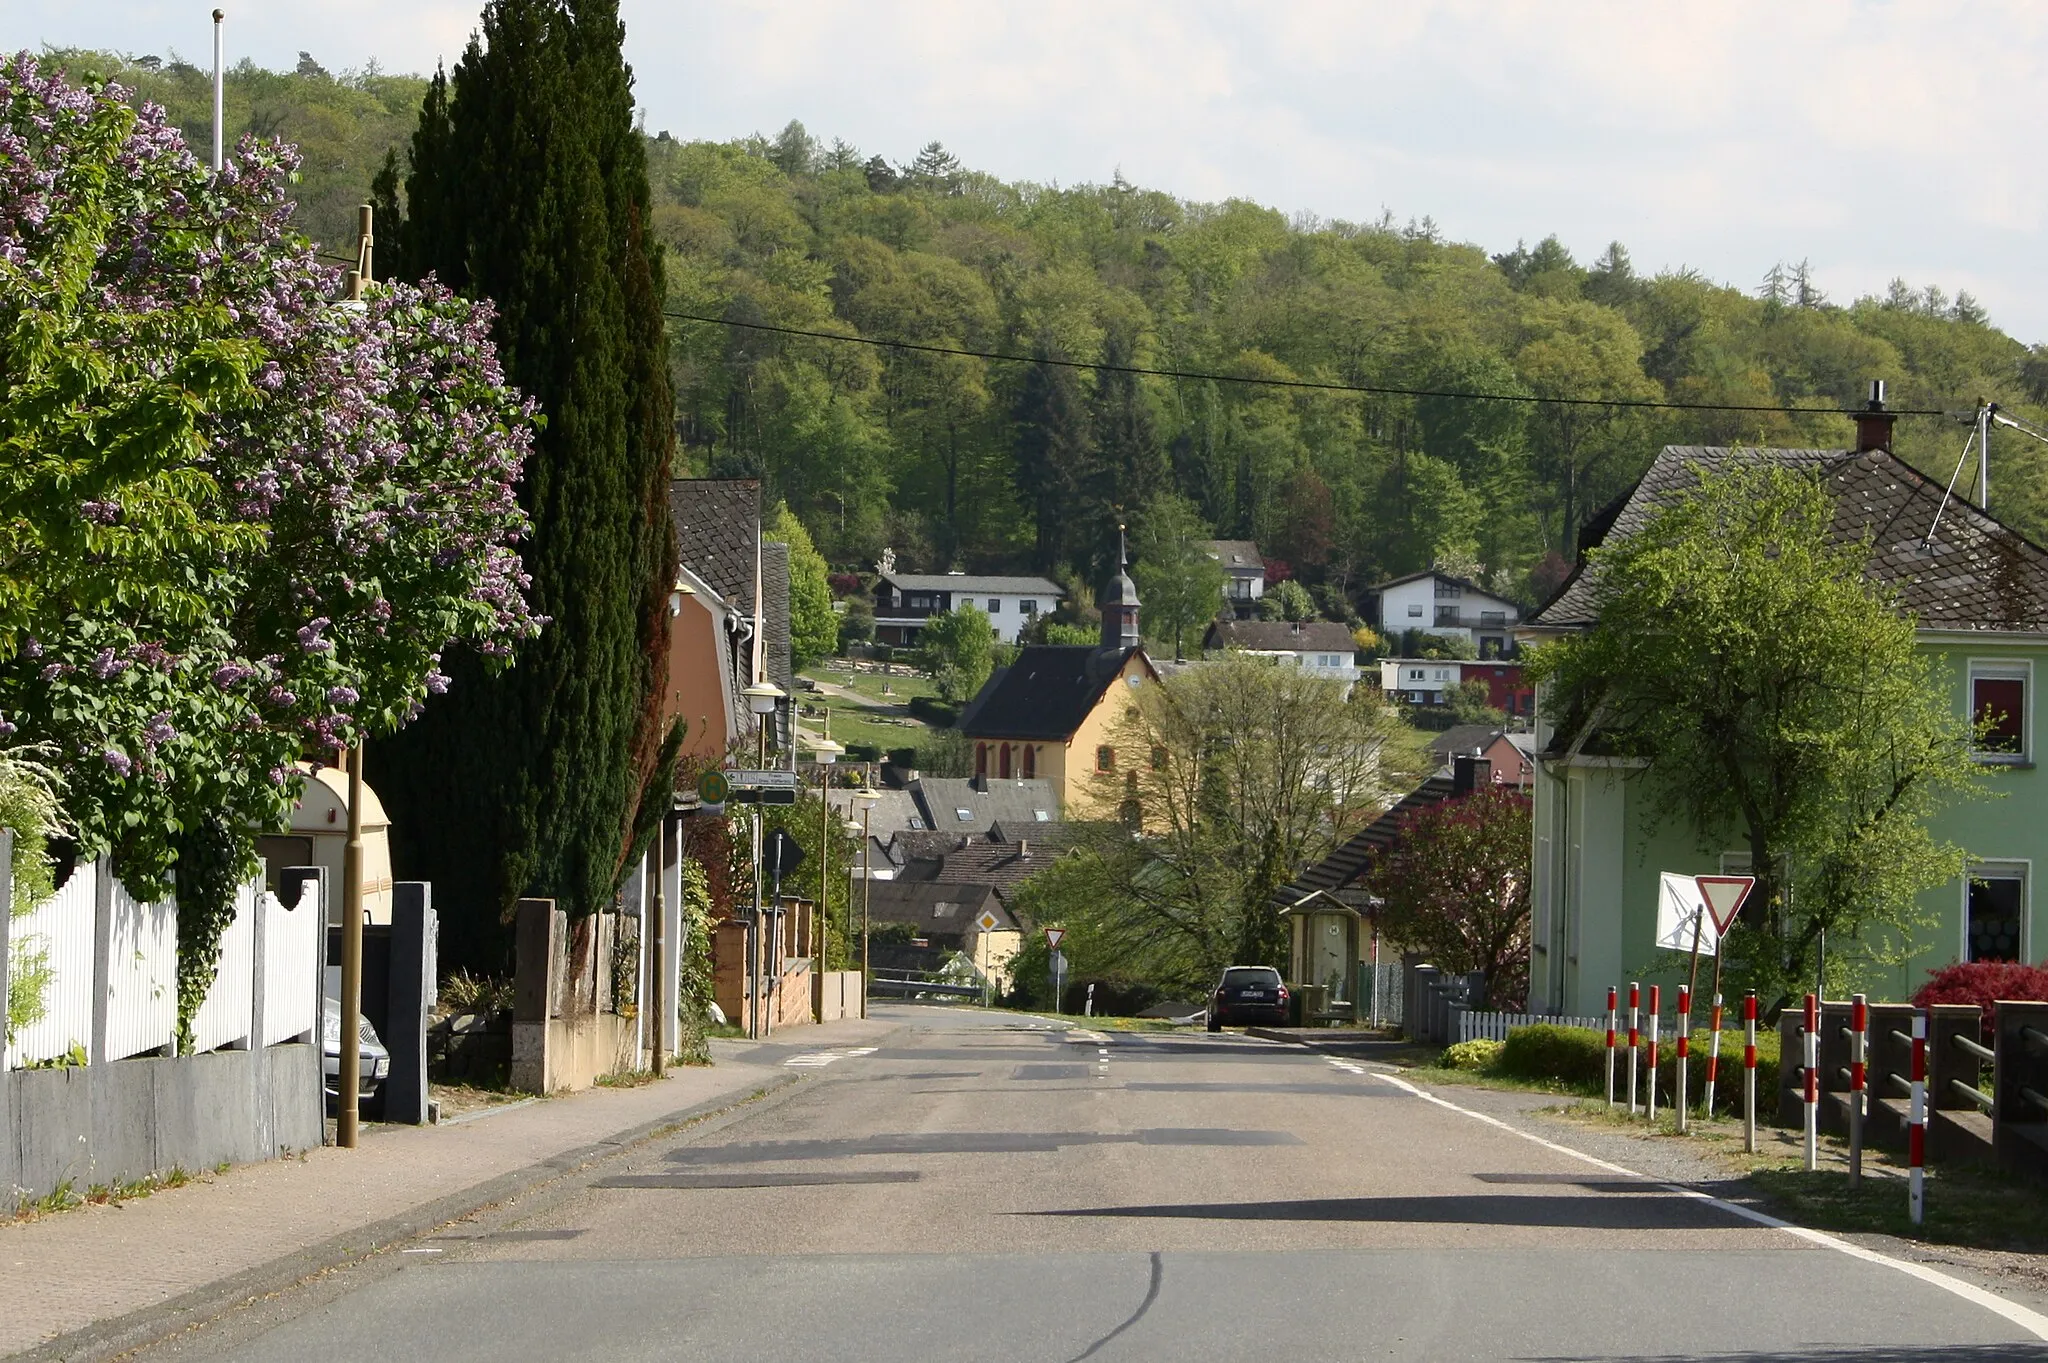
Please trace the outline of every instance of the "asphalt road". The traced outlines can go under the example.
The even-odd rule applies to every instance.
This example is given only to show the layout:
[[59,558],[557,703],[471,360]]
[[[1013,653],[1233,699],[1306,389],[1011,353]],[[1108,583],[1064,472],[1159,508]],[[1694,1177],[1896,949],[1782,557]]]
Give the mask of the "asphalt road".
[[1615,1173],[1417,1095],[1357,1065],[1249,1037],[1084,1033],[1030,1020],[902,1006],[903,1027],[869,1053],[785,1051],[805,1080],[722,1127],[652,1144],[572,1189],[497,1212],[151,1353],[242,1360],[430,1358],[442,1363],[530,1360],[1070,1360],[1770,1358],[1883,1360],[2045,1358],[2048,1348],[2024,1323],[1909,1274],[1737,1216],[1720,1205]]

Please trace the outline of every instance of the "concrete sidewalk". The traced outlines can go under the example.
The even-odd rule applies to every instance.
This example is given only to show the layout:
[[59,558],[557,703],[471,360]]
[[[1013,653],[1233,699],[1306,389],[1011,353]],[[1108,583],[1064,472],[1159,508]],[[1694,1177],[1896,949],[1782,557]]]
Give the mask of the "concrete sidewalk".
[[800,1079],[804,1071],[784,1063],[801,1052],[873,1042],[898,1024],[872,1019],[790,1029],[766,1043],[713,1042],[714,1066],[672,1069],[662,1081],[631,1089],[598,1089],[480,1113],[437,1127],[368,1127],[355,1151],[322,1148],[298,1157],[240,1166],[213,1178],[117,1205],[90,1206],[0,1228],[0,1357],[32,1350],[51,1357],[100,1357],[134,1348],[177,1328],[521,1193],[681,1122],[706,1116]]

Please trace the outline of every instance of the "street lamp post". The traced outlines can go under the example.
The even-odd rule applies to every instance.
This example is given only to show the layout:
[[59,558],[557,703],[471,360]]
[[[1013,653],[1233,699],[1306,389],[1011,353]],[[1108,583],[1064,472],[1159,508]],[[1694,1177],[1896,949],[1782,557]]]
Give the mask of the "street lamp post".
[[868,997],[871,980],[870,943],[871,863],[872,842],[871,827],[871,811],[879,799],[879,793],[868,783],[854,794],[854,801],[862,811],[862,966],[863,988],[861,1016],[864,1021],[868,1014]]
[[819,858],[820,892],[813,919],[815,970],[819,1002],[819,1022],[823,1022],[823,982],[826,969],[826,946],[829,923],[828,908],[829,880],[829,843],[831,827],[831,814],[829,796],[831,771],[836,759],[844,750],[843,746],[830,739],[829,733],[816,745],[815,758],[819,768],[822,813]]
[[[762,994],[761,930],[763,921],[762,884],[760,861],[762,844],[759,806],[755,805],[752,812],[751,842],[753,869],[753,908],[748,955],[750,1035],[758,1038],[762,1033]],[[756,718],[761,768],[765,768],[767,761],[767,722],[785,693],[771,682],[758,676],[756,682],[742,690],[749,710]]]

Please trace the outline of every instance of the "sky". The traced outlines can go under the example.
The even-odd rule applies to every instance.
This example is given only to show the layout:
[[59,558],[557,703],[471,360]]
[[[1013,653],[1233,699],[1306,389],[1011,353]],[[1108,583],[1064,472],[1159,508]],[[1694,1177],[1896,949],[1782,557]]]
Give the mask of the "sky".
[[[2048,203],[2036,137],[2048,72],[2048,7],[2035,0],[1713,0],[1712,4],[1415,0],[1030,0],[621,0],[646,126],[686,138],[729,139],[801,120],[812,133],[902,162],[935,138],[970,166],[1007,179],[1069,184],[1125,179],[1192,199],[1242,198],[1330,220],[1432,219],[1443,235],[1500,252],[1554,233],[1584,262],[1619,239],[1643,272],[1682,267],[1753,290],[1773,263],[1810,260],[1814,277],[1835,302],[1883,291],[1892,278],[1974,294],[2000,326],[2028,343],[2048,341],[2048,273],[2037,267]],[[228,57],[288,68],[304,49],[331,70],[377,61],[386,71],[422,71],[457,57],[477,19],[480,0],[226,0]],[[0,0],[0,41],[9,47],[84,46],[206,60],[211,41],[207,0]]]

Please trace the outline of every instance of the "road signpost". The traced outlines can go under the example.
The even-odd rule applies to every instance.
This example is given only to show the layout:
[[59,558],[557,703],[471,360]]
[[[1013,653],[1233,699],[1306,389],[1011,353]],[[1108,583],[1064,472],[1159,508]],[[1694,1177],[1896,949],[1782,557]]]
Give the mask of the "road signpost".
[[724,813],[724,807],[732,795],[731,781],[725,772],[715,769],[702,772],[697,783],[700,812],[717,815]]
[[[1723,1002],[1721,985],[1723,954],[1719,945],[1733,925],[1755,884],[1754,876],[1711,875],[1694,877],[1703,905],[1703,916],[1715,926],[1715,940],[1710,1045],[1705,1088],[1705,1110],[1708,1117],[1712,1116],[1718,1067]],[[1696,925],[1691,981],[1696,985],[1698,968],[1699,934],[1702,925]],[[1690,1031],[1689,1016],[1685,1025]]]
[[796,804],[799,786],[797,773],[792,771],[761,769],[732,769],[720,773],[729,784],[730,798],[735,803],[787,806]]
[[975,921],[977,927],[984,933],[995,931],[999,925],[999,920],[992,912],[985,909]]

